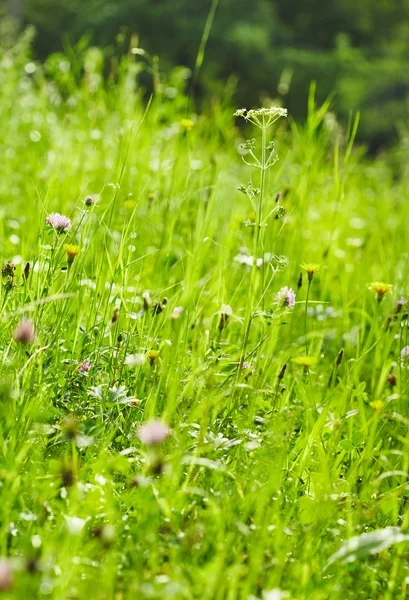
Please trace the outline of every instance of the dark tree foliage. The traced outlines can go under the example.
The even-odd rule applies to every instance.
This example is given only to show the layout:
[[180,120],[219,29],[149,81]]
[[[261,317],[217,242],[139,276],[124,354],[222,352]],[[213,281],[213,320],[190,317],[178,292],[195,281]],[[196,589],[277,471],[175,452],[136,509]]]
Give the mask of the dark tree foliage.
[[[235,75],[238,79],[235,103],[255,106],[266,96],[275,98],[280,96],[293,115],[301,118],[305,112],[308,89],[312,79],[317,82],[318,99],[322,99],[334,91],[334,105],[337,113],[346,119],[350,111],[359,110],[363,113],[360,129],[360,137],[375,147],[393,142],[399,122],[405,119],[409,100],[409,0],[267,0],[220,0],[207,47],[199,92],[204,95],[221,90],[230,76]],[[26,0],[19,0],[13,7],[21,12],[25,23],[33,23],[38,31],[34,49],[40,58],[85,38],[89,44],[96,44],[107,49],[107,54],[126,51],[131,35],[138,34],[140,47],[160,57],[161,68],[165,71],[176,65],[193,67],[212,0]]]

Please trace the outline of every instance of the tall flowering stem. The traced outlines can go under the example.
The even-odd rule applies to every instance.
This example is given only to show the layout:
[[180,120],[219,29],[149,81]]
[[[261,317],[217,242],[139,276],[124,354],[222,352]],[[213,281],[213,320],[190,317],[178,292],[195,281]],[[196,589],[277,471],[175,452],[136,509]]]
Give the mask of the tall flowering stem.
[[320,270],[320,265],[313,263],[301,263],[301,268],[305,270],[308,276],[308,282],[306,299],[305,308],[304,327],[305,331],[305,345],[306,355],[308,355],[307,329],[308,305],[311,284],[315,274]]
[[[271,107],[252,110],[240,109],[236,111],[235,116],[241,117],[261,130],[261,155],[257,156],[255,148],[256,141],[252,139],[245,142],[242,147],[246,154],[243,159],[246,164],[260,171],[260,188],[256,188],[251,185],[247,186],[240,186],[239,190],[243,192],[248,196],[256,216],[255,227],[255,234],[253,240],[253,260],[248,295],[245,331],[240,360],[240,369],[245,357],[245,351],[249,337],[254,308],[254,299],[256,288],[257,258],[261,249],[264,257],[263,210],[265,198],[266,176],[268,169],[272,167],[278,159],[273,141],[267,144],[267,132],[271,125],[281,117],[287,117],[287,110],[279,107]],[[265,266],[263,261],[261,267],[262,291],[261,296],[264,300],[265,292]]]

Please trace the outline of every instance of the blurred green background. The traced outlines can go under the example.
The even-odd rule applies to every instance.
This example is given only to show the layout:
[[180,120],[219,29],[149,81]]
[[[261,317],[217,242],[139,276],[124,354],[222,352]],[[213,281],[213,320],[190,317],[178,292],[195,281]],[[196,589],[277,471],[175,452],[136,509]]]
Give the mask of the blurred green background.
[[128,50],[132,35],[137,35],[139,46],[159,58],[160,69],[166,72],[176,65],[183,65],[193,70],[206,21],[212,4],[216,11],[206,49],[200,80],[194,93],[207,102],[212,95],[223,94],[227,84],[233,92],[235,105],[257,106],[266,98],[280,98],[293,117],[302,119],[306,112],[309,85],[312,80],[317,81],[317,99],[322,100],[332,93],[334,110],[341,119],[347,120],[351,111],[362,111],[358,139],[366,144],[371,152],[394,144],[406,128],[409,103],[409,0],[218,0],[86,0],[7,0],[2,11],[13,15],[22,27],[31,24],[35,26],[34,57],[44,60],[50,53],[60,52],[77,45],[97,45],[104,49],[108,73],[111,59]]

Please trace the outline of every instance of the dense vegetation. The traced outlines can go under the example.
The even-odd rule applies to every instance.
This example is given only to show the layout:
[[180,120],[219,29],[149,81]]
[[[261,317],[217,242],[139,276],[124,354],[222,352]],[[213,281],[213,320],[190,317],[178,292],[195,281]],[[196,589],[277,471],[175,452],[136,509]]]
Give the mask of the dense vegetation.
[[258,105],[261,98],[279,96],[295,117],[304,117],[309,85],[312,80],[318,81],[317,96],[321,102],[334,91],[337,113],[347,122],[351,110],[361,110],[362,116],[358,137],[375,149],[394,141],[407,119],[409,95],[409,1],[337,0],[209,0],[74,0],[8,0],[11,10],[20,15],[24,23],[33,23],[38,32],[35,43],[38,56],[44,59],[51,53],[73,44],[95,44],[105,48],[104,52],[107,63],[129,46],[129,39],[134,34],[139,35],[141,46],[152,54],[160,56],[160,68],[166,73],[170,67],[182,65],[193,69],[206,20],[212,5],[216,10],[208,43],[200,93],[208,100],[210,90],[221,92],[228,79],[235,88],[235,102],[239,105]]
[[[283,110],[234,114],[228,94],[198,115],[185,91],[186,70],[176,68],[164,80],[141,51],[124,54],[105,78],[103,53],[95,48],[52,56],[42,65],[31,61],[29,31],[19,42],[0,49],[0,250],[2,271],[0,349],[0,596],[11,599],[35,598],[117,600],[136,598],[246,600],[390,600],[406,596],[409,577],[408,546],[408,280],[408,181],[382,157],[370,161],[353,143],[357,118],[344,129],[310,89],[306,126],[283,116],[267,127]],[[154,95],[147,105],[138,83],[148,65],[154,77]]]

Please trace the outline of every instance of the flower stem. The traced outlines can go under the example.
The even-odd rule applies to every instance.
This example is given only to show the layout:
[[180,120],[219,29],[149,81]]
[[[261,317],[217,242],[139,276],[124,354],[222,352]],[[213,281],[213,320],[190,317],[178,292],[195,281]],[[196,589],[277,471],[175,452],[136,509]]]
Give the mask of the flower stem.
[[305,319],[304,323],[305,337],[305,347],[306,355],[308,355],[307,331],[307,325],[308,307],[309,295],[310,291],[311,283],[312,280],[309,277],[308,283],[306,299],[305,310]]

